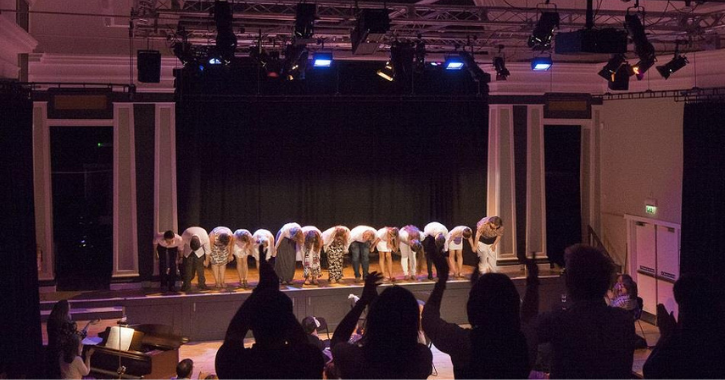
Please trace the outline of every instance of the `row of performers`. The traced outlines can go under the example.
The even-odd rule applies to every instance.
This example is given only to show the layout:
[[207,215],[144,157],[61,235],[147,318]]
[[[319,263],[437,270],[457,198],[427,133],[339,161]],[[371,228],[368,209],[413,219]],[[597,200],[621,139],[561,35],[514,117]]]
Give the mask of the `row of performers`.
[[[283,284],[291,284],[295,273],[296,261],[303,261],[304,284],[316,284],[321,274],[321,252],[326,252],[330,283],[338,283],[343,277],[343,255],[350,253],[356,283],[367,276],[369,265],[369,253],[377,249],[379,256],[380,272],[384,274],[386,280],[395,281],[392,271],[392,253],[399,253],[405,280],[417,279],[418,258],[427,257],[425,252],[438,247],[448,252],[450,267],[455,277],[461,278],[463,262],[462,253],[464,240],[468,240],[471,247],[476,250],[479,258],[479,269],[483,272],[481,259],[495,250],[503,234],[502,219],[496,215],[482,219],[477,223],[475,237],[470,227],[458,226],[450,230],[440,223],[432,221],[421,230],[415,226],[373,228],[362,225],[352,229],[338,225],[322,231],[313,226],[301,226],[296,223],[286,223],[274,236],[269,230],[259,229],[253,233],[243,228],[233,232],[227,227],[216,227],[209,233],[201,227],[189,227],[180,235],[170,231],[157,234],[154,240],[154,248],[159,265],[161,287],[174,291],[177,273],[177,264],[183,264],[183,282],[182,291],[190,291],[192,278],[198,276],[198,289],[207,289],[203,268],[211,266],[217,288],[225,288],[224,277],[226,265],[235,259],[241,287],[248,287],[248,255],[258,259],[261,252],[268,258],[275,257],[274,268]],[[427,258],[428,278],[432,279],[431,261]]]

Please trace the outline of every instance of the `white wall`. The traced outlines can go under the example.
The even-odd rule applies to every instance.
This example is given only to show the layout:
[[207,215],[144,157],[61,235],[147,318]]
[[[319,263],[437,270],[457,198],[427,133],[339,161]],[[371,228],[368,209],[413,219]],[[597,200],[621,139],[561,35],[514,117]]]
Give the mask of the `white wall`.
[[[644,100],[627,100],[605,101],[602,112],[601,135],[601,230],[599,234],[610,253],[619,263],[626,264],[626,224],[623,218],[624,213],[681,224],[683,153],[682,131],[684,103],[678,103],[671,99],[648,99]],[[647,198],[655,198],[659,207],[655,215],[645,214],[645,202]]]

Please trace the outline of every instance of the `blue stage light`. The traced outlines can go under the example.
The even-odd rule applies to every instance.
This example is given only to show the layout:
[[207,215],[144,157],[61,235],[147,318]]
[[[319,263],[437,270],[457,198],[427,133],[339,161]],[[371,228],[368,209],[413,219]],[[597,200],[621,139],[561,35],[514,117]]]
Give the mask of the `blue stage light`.
[[545,71],[550,69],[553,63],[551,58],[549,57],[537,57],[533,59],[532,58],[531,64],[532,70],[537,71]]
[[315,52],[313,58],[313,66],[316,67],[330,67],[333,60],[332,53],[327,53]]
[[445,69],[448,70],[460,70],[464,67],[464,63],[461,57],[457,55],[453,56],[449,56],[446,60],[444,64]]

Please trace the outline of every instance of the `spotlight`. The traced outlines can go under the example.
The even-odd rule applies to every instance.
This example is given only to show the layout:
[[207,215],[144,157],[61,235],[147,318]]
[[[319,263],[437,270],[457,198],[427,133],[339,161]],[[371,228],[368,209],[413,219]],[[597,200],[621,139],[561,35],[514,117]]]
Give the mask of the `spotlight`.
[[625,21],[624,25],[632,40],[635,47],[635,53],[640,58],[640,62],[636,66],[637,76],[640,81],[643,77],[646,70],[653,66],[656,59],[654,46],[648,41],[644,27],[637,14],[627,14],[625,17]]
[[232,28],[233,17],[230,5],[227,1],[216,0],[213,9],[215,25],[217,30],[217,34],[215,42],[216,49],[222,57],[224,61],[229,62],[234,58],[234,54],[237,46],[237,38]]
[[630,75],[636,75],[638,80],[642,80],[646,71],[652,67],[655,63],[655,59],[642,59],[636,64],[631,67],[631,71]]
[[392,65],[390,61],[388,61],[383,68],[377,71],[377,75],[389,81],[393,81],[395,77],[395,73]]
[[384,9],[362,9],[356,20],[356,24],[351,33],[350,37],[352,48],[353,55],[370,55],[376,52],[384,36],[390,28],[390,20],[388,10]]
[[496,80],[498,81],[502,81],[507,79],[507,78],[510,74],[509,70],[505,67],[505,61],[503,57],[495,57],[493,61],[493,65],[496,71]]
[[326,52],[316,52],[313,56],[313,66],[316,67],[330,67],[333,60],[333,58],[332,53]]
[[424,72],[425,68],[426,45],[424,41],[420,40],[420,35],[418,40],[415,44],[414,59],[414,68],[415,72],[420,73]]
[[531,65],[532,70],[537,71],[546,71],[550,69],[553,63],[551,57],[537,57],[533,59],[532,58]]
[[657,66],[657,70],[664,79],[668,79],[671,74],[679,70],[688,64],[689,62],[685,56],[676,53],[675,57],[670,61],[664,65],[660,66]]
[[485,83],[489,83],[491,78],[489,74],[485,73],[478,65],[475,60],[472,54],[463,50],[460,55],[473,80],[477,82],[483,81]]
[[399,81],[403,83],[409,83],[412,78],[413,72],[413,67],[414,49],[412,43],[401,42],[395,41],[390,48],[390,59],[386,64],[384,68],[377,71],[378,75],[390,81]]
[[314,26],[316,18],[316,4],[299,3],[296,7],[296,15],[294,33],[294,37],[297,39],[310,39],[314,33]]
[[611,79],[608,84],[608,88],[612,90],[618,90],[622,91],[624,90],[628,90],[629,80],[630,75],[629,68],[627,64],[623,64],[612,74]]
[[614,81],[615,74],[619,69],[626,61],[623,54],[617,54],[612,56],[605,66],[599,71],[598,75],[605,79],[609,81]]
[[452,55],[447,57],[443,65],[444,66],[446,70],[460,70],[463,68],[464,64],[463,59],[458,55]]
[[560,20],[558,12],[542,11],[539,19],[534,30],[528,40],[528,46],[531,48],[548,49],[551,45],[551,40],[553,36],[554,29],[559,27],[559,20]]
[[305,79],[305,74],[307,66],[309,54],[305,45],[300,45],[288,44],[285,50],[285,57],[281,72],[287,80],[294,80],[298,79],[301,80]]

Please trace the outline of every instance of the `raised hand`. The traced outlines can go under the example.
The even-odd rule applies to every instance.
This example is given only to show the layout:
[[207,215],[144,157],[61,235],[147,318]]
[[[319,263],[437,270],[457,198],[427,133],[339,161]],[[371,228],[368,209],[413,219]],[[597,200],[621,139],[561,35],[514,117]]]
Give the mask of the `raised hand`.
[[362,295],[359,300],[367,304],[371,303],[377,295],[377,286],[381,283],[383,275],[377,271],[373,271],[366,277]]
[[656,317],[657,325],[660,331],[660,339],[668,337],[672,335],[676,329],[677,325],[673,312],[668,313],[666,307],[662,304],[657,304],[657,313]]
[[259,247],[259,268],[260,278],[259,283],[256,289],[265,288],[273,288],[277,289],[279,285],[279,278],[274,270],[272,266],[266,259],[266,255],[264,251],[264,248],[261,244]]

